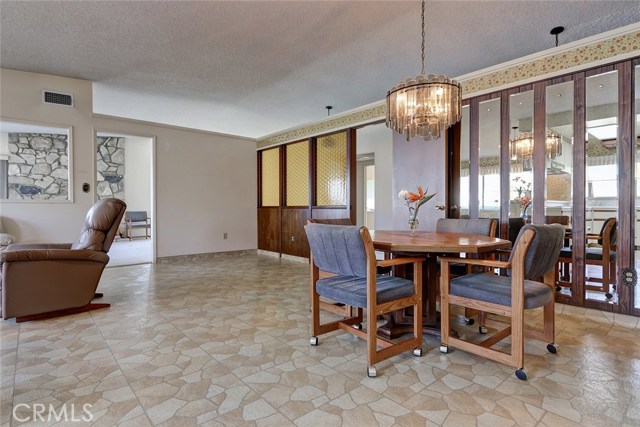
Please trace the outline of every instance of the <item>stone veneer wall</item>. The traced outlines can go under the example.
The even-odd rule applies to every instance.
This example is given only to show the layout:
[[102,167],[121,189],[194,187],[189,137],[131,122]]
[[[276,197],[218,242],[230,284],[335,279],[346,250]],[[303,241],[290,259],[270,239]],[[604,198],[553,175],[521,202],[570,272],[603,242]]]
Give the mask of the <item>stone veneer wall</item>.
[[125,172],[125,138],[121,137],[97,137],[97,195],[99,199],[115,197],[125,201],[125,182],[124,178]]
[[9,200],[67,200],[69,196],[68,143],[68,135],[56,134],[21,133],[8,133],[9,147],[8,177],[9,193]]

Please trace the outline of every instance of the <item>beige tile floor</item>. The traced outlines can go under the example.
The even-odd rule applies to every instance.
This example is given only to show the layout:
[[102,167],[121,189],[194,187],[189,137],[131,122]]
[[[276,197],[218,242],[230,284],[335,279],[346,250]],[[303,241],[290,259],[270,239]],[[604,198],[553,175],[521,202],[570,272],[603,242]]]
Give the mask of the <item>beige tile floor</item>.
[[[446,355],[439,353],[437,339],[425,337],[423,358],[403,354],[378,364],[378,378],[366,378],[365,344],[348,334],[334,333],[320,337],[320,346],[309,347],[308,265],[255,254],[237,257],[223,256],[210,260],[110,268],[105,271],[100,287],[111,308],[94,312],[17,325],[13,320],[0,322],[1,402],[0,425],[193,426],[493,426],[640,426],[640,331],[637,318],[613,315],[558,305],[558,355],[547,354],[543,342],[530,341],[526,348],[527,382],[516,379],[511,368],[455,350]],[[38,403],[58,414],[66,407],[69,422],[34,420],[32,410]],[[528,319],[540,324],[538,311]],[[472,332],[457,324],[462,334]],[[69,419],[74,408],[76,422]]]

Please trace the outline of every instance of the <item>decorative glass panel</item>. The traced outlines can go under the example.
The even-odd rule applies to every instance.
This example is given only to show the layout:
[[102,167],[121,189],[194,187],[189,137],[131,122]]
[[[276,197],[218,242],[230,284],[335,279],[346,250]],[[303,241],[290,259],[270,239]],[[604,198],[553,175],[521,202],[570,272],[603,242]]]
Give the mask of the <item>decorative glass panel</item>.
[[305,141],[297,143],[286,145],[286,206],[307,206],[309,202],[309,145],[308,141]]
[[316,206],[343,206],[347,204],[347,135],[345,131],[327,136],[317,138],[317,155],[316,162],[317,166],[316,185]]
[[261,206],[279,206],[280,193],[279,186],[279,149],[277,148],[262,151],[261,180],[261,193],[262,195]]

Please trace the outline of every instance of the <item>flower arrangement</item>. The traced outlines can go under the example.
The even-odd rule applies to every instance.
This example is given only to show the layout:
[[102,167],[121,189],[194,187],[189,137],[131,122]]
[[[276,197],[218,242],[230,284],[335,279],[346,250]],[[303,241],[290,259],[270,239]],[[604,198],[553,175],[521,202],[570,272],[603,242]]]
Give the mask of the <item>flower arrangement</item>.
[[417,216],[420,206],[421,206],[435,196],[436,193],[430,194],[426,194],[423,190],[421,186],[418,186],[418,194],[402,189],[398,195],[399,198],[404,199],[405,203],[408,206],[410,215],[409,222],[410,229],[413,236],[418,225],[418,221]]
[[531,204],[532,200],[531,193],[531,183],[518,176],[512,179],[515,184],[515,188],[514,189],[517,195],[513,200],[516,204],[520,205],[523,209],[523,215],[525,215],[527,209]]

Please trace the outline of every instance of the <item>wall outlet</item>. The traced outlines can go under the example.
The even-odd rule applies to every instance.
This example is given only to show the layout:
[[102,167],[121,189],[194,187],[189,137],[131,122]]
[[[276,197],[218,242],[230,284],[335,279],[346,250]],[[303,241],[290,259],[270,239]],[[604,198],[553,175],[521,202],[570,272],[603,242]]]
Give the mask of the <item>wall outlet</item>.
[[223,234],[223,239],[226,239],[224,240],[228,239],[228,233],[226,232],[224,233]]

